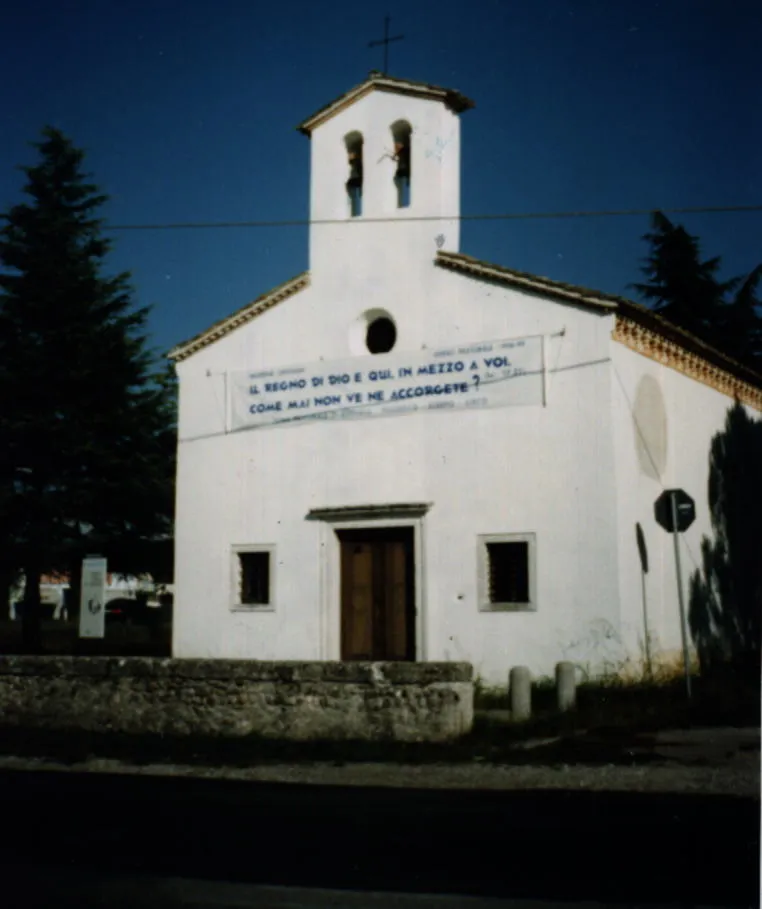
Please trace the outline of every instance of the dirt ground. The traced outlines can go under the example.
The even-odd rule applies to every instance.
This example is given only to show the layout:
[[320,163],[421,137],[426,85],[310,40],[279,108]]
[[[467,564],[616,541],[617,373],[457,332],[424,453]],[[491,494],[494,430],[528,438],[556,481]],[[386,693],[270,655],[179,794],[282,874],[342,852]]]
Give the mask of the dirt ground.
[[567,763],[548,760],[548,749],[558,746],[556,740],[537,740],[520,743],[526,758],[520,762],[495,764],[478,760],[455,764],[439,763],[417,764],[366,762],[267,763],[245,767],[214,766],[210,764],[151,763],[135,764],[124,760],[94,757],[70,764],[42,758],[0,756],[0,770],[35,770],[244,780],[336,786],[502,790],[533,789],[664,792],[710,794],[760,798],[760,729],[715,728],[666,731],[636,739],[631,746],[633,763]]

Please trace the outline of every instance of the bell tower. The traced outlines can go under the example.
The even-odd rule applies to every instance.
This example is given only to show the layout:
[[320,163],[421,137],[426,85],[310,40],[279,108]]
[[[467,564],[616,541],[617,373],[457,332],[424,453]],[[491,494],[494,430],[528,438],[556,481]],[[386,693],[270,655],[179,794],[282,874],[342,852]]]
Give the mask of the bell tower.
[[297,128],[311,139],[310,218],[309,255],[312,284],[339,280],[339,272],[347,272],[347,262],[371,279],[383,270],[430,265],[438,249],[459,251],[460,182],[460,113],[475,105],[458,91],[389,76],[373,71],[366,81],[319,110]]

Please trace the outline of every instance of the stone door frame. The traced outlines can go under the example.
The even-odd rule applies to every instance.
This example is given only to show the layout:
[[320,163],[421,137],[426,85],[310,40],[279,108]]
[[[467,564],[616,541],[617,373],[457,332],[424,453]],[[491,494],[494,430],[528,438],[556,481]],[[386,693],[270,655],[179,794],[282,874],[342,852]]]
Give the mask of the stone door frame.
[[413,546],[415,613],[415,662],[427,661],[428,652],[426,628],[425,553],[425,541],[424,517],[430,506],[426,504],[406,504],[315,509],[310,512],[309,519],[320,521],[319,546],[320,582],[320,628],[319,659],[341,661],[341,543],[337,531],[405,527],[413,528]]

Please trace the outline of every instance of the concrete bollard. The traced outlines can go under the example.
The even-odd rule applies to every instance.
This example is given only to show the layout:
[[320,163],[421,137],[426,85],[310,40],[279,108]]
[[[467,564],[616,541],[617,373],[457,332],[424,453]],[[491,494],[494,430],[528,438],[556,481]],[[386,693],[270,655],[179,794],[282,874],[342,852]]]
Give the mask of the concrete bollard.
[[519,666],[511,668],[509,676],[509,687],[511,718],[514,722],[528,720],[531,716],[531,676],[529,668],[524,666]]
[[556,665],[556,683],[557,703],[558,709],[562,712],[574,710],[576,706],[576,669],[573,663],[564,661],[560,662]]

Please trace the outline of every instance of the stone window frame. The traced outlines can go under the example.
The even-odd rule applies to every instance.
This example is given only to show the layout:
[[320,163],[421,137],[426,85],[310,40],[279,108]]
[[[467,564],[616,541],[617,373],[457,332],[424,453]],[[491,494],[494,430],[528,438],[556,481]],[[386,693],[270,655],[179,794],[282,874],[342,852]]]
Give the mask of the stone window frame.
[[[275,569],[276,563],[275,554],[276,548],[275,544],[233,544],[231,548],[231,579],[230,610],[234,612],[274,612],[276,608],[276,584]],[[248,604],[240,602],[241,567],[240,554],[266,552],[269,556],[268,603],[264,604]]]
[[[479,612],[536,612],[538,607],[537,600],[537,573],[536,532],[523,532],[519,533],[479,534],[477,538],[477,597]],[[527,552],[528,564],[528,582],[529,598],[527,602],[491,602],[489,595],[489,562],[488,543],[515,543],[524,542],[528,544]]]

